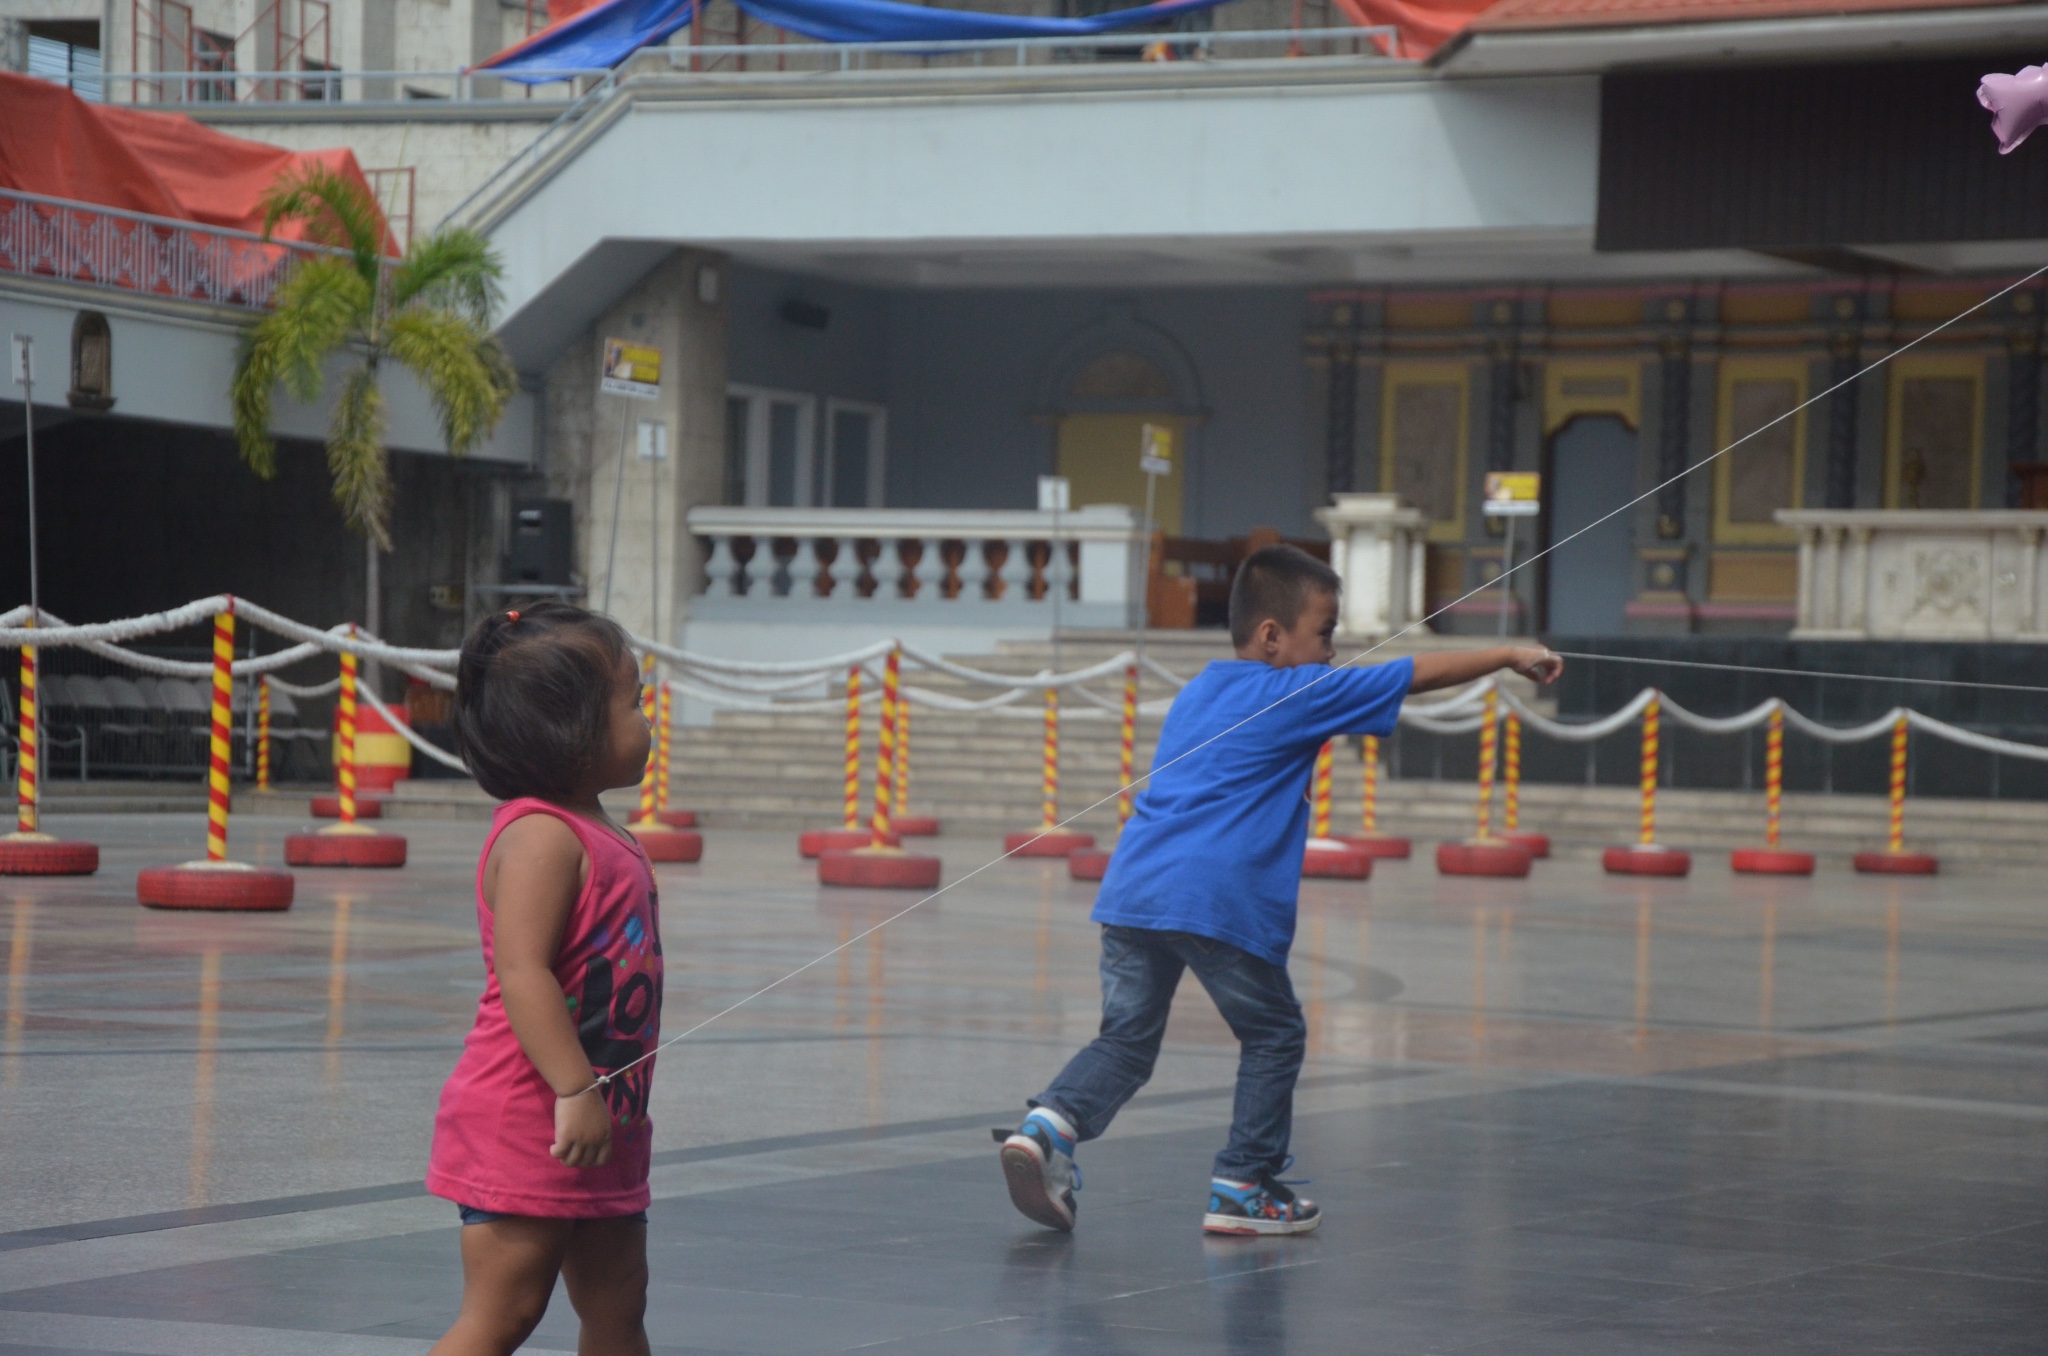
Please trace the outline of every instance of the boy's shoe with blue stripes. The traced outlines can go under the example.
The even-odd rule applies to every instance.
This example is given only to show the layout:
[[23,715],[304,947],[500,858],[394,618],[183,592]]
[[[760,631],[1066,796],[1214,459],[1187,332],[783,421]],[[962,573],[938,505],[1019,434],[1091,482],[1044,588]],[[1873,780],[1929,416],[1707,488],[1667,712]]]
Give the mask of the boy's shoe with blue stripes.
[[1285,1235],[1312,1232],[1321,1222],[1320,1206],[1296,1193],[1288,1184],[1269,1174],[1254,1183],[1245,1183],[1219,1178],[1212,1179],[1209,1203],[1203,1224],[1204,1232],[1233,1235]]
[[999,1155],[1013,1205],[1030,1219],[1046,1227],[1070,1231],[1074,1227],[1081,1176],[1072,1156],[1076,1141],[1076,1129],[1059,1113],[1043,1107],[1034,1109],[1014,1133],[993,1132],[1002,1144]]

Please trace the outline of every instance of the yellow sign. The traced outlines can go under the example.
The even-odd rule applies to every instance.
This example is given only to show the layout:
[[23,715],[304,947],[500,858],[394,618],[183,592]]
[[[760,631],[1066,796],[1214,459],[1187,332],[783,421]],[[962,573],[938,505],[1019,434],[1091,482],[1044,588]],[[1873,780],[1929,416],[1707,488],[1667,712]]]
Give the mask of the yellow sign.
[[1535,472],[1488,472],[1485,478],[1483,512],[1489,516],[1530,516],[1539,513],[1541,475]]
[[602,392],[640,399],[654,399],[658,397],[663,353],[659,348],[608,338],[605,343],[601,388]]
[[1141,468],[1146,474],[1161,476],[1172,474],[1174,430],[1169,426],[1146,424],[1141,427]]

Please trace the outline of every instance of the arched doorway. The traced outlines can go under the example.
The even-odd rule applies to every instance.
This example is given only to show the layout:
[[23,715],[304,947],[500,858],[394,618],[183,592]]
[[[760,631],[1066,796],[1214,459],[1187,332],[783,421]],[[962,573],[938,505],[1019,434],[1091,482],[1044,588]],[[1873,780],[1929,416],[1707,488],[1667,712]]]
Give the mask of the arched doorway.
[[1065,403],[1070,410],[1087,411],[1089,406],[1117,406],[1116,412],[1077,412],[1065,414],[1058,424],[1057,473],[1071,481],[1072,502],[1077,506],[1092,503],[1144,504],[1145,478],[1139,464],[1142,429],[1147,423],[1172,428],[1176,455],[1173,473],[1159,478],[1154,508],[1154,525],[1169,534],[1180,534],[1186,434],[1180,416],[1172,412],[1174,393],[1170,379],[1158,366],[1136,353],[1117,351],[1101,355],[1076,374],[1068,386]]
[[1627,606],[1634,596],[1633,511],[1604,517],[1636,495],[1638,433],[1624,419],[1609,413],[1577,415],[1551,435],[1546,456],[1547,526],[1545,545],[1564,543],[1546,558],[1545,631],[1560,635],[1607,635],[1623,633]]
[[1191,437],[1201,405],[1198,384],[1187,356],[1167,334],[1137,317],[1132,307],[1116,307],[1066,340],[1048,365],[1043,403],[1055,431],[1053,470],[1070,480],[1072,504],[1144,505],[1147,481],[1139,465],[1143,428],[1148,424],[1172,429],[1175,450],[1172,473],[1157,479],[1154,527],[1172,536],[1184,531],[1185,495],[1192,459]]

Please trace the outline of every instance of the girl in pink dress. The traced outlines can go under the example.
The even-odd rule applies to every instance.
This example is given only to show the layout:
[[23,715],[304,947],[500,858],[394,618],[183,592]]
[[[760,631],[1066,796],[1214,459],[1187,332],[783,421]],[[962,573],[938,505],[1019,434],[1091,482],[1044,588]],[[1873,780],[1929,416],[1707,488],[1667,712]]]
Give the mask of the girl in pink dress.
[[441,1095],[426,1186],[460,1208],[464,1290],[461,1313],[432,1356],[511,1353],[538,1325],[560,1274],[582,1324],[581,1352],[644,1356],[645,1254],[651,1127],[647,1113],[662,998],[663,964],[653,870],[634,839],[605,815],[598,793],[639,782],[651,742],[625,634],[609,620],[566,604],[542,603],[529,610],[494,613],[474,629],[460,655],[455,723],[458,747],[483,789],[500,799],[477,875],[477,915],[488,980],[463,1052]]

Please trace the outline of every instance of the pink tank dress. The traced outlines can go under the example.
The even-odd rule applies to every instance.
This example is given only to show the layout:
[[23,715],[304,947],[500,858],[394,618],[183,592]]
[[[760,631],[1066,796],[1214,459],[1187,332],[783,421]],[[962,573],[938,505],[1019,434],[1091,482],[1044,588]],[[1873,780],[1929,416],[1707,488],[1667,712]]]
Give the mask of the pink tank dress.
[[647,1208],[652,1129],[647,1110],[655,1060],[639,1064],[603,1088],[613,1119],[612,1156],[602,1168],[569,1168],[551,1156],[555,1094],[520,1047],[504,1009],[493,954],[493,916],[483,896],[483,867],[500,832],[516,819],[533,813],[552,814],[573,829],[591,862],[587,882],[574,903],[553,968],[590,1063],[599,1074],[627,1065],[658,1045],[664,974],[655,879],[643,850],[608,829],[540,799],[519,798],[498,807],[478,868],[475,902],[488,981],[458,1064],[442,1089],[425,1187],[433,1194],[487,1212],[548,1218],[599,1218],[633,1214]]

